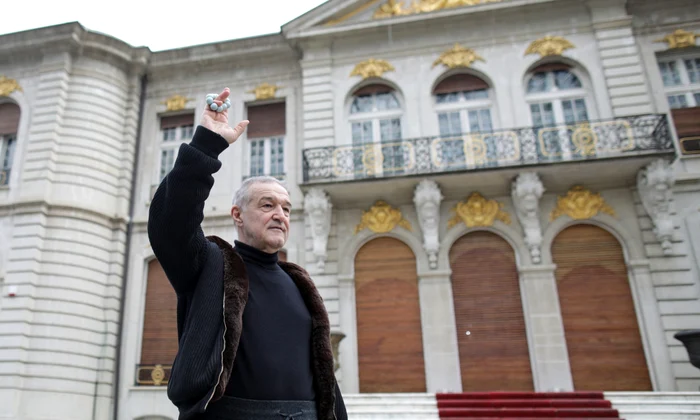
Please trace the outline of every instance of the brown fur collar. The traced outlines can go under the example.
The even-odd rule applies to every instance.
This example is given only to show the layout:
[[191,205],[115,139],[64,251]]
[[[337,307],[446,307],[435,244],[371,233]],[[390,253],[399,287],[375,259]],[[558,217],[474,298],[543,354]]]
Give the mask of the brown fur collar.
[[[312,319],[312,364],[318,416],[320,420],[333,419],[335,402],[335,381],[333,355],[330,340],[330,323],[324,303],[308,273],[300,266],[287,262],[279,262],[280,267],[292,278],[300,292]],[[249,284],[243,260],[228,242],[216,236],[209,236],[208,239],[217,245],[222,250],[224,257],[224,297],[225,329],[225,348],[223,354],[223,369],[212,402],[223,396],[231,374],[242,330],[242,316],[247,301]]]

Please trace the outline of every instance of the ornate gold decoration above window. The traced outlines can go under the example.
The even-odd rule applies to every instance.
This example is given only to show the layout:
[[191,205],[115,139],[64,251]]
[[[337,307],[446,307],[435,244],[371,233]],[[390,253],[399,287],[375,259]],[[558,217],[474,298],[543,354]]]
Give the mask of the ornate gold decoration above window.
[[136,375],[136,384],[142,386],[163,386],[167,385],[169,379],[171,367],[170,365],[165,366],[160,364],[155,365],[138,365]]
[[488,200],[479,193],[474,191],[465,201],[457,203],[452,210],[455,214],[448,222],[448,229],[458,225],[461,221],[468,227],[485,227],[492,226],[497,219],[506,224],[510,224],[511,220],[509,214],[502,210],[503,204],[493,200]]
[[657,42],[666,42],[669,49],[675,49],[691,47],[696,45],[696,40],[697,34],[693,32],[686,31],[682,29],[679,29],[661,39],[654,41]]
[[404,5],[405,1],[395,0],[388,0],[375,11],[373,18],[379,19],[415,14],[433,12],[445,9],[468,6],[472,6],[489,3],[496,3],[503,0],[414,0],[408,5]]
[[351,76],[360,76],[364,79],[375,77],[381,77],[385,72],[394,71],[395,69],[391,64],[384,60],[372,58],[361,62],[356,65],[350,75]]
[[565,50],[576,48],[573,44],[564,38],[559,36],[548,36],[545,37],[532,42],[526,51],[525,55],[538,54],[542,57],[555,56],[561,56]]
[[473,50],[468,48],[465,48],[456,43],[452,48],[442,53],[438,59],[433,64],[433,68],[441,64],[450,69],[457,68],[467,68],[471,66],[473,62],[477,61],[477,60],[485,62],[486,61]]
[[553,221],[562,215],[566,215],[575,220],[582,220],[589,219],[600,213],[605,213],[615,217],[615,211],[609,206],[605,202],[600,193],[593,193],[582,186],[574,186],[568,192],[566,196],[557,198],[557,204],[550,214],[550,221]]
[[0,76],[0,96],[8,96],[12,93],[16,91],[22,91],[21,87],[15,79],[8,78],[4,76]]
[[403,218],[401,211],[391,206],[382,200],[379,200],[367,211],[363,213],[361,221],[356,227],[354,233],[358,233],[366,228],[376,233],[384,233],[389,232],[397,226],[402,227],[409,231],[413,231],[409,222]]
[[160,103],[166,105],[166,111],[179,111],[185,109],[186,103],[192,100],[191,98],[188,98],[178,94],[175,94],[167,99]]
[[256,100],[264,100],[274,98],[276,95],[277,90],[281,88],[281,86],[279,86],[267,83],[263,83],[258,85],[255,89],[247,92],[250,93],[254,93],[256,97]]

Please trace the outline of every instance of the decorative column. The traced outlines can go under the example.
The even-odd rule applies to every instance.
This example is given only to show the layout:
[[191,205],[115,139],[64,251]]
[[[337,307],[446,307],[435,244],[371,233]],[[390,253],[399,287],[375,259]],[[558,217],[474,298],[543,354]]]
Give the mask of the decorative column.
[[438,184],[434,181],[426,179],[420,182],[415,190],[414,197],[414,202],[419,222],[423,235],[423,246],[428,255],[430,269],[437,269],[437,257],[440,245],[439,238],[440,208],[440,204],[443,198],[440,190]]
[[539,264],[530,266],[519,267],[524,306],[533,371],[536,392],[573,391],[573,384],[566,342],[557,291],[555,275],[555,266]]
[[672,254],[672,242],[674,230],[674,224],[671,215],[670,205],[672,197],[672,190],[675,180],[673,170],[668,162],[662,158],[654,161],[640,171],[637,178],[637,186],[641,201],[647,213],[651,219],[654,225],[654,233],[659,241],[664,255],[668,256]]
[[539,200],[545,190],[537,174],[533,172],[526,172],[520,174],[512,184],[512,197],[518,219],[523,228],[525,242],[529,249],[532,262],[538,265],[541,261],[541,250],[542,236],[539,215]]
[[310,270],[314,273],[323,273],[325,269],[325,264],[327,256],[327,244],[331,226],[332,208],[332,204],[326,193],[322,190],[317,188],[313,188],[306,194],[304,202],[304,209],[305,215],[309,222],[313,244],[312,251],[315,258],[315,266]]

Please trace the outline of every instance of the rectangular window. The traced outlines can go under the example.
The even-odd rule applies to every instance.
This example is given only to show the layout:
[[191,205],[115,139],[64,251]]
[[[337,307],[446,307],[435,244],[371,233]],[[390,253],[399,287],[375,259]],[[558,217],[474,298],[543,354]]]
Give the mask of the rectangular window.
[[181,143],[185,142],[189,142],[192,138],[194,130],[194,114],[183,114],[179,115],[161,117],[161,138],[159,162],[159,182],[169,173],[173,166]]
[[459,136],[463,133],[461,125],[460,112],[450,112],[440,113],[438,116],[439,128],[441,137],[448,137]]
[[280,102],[269,104],[247,106],[247,118],[250,122],[247,130],[249,154],[249,176],[274,176],[280,178],[285,175],[285,167],[284,163],[286,126],[286,102]]
[[566,100],[562,101],[562,106],[564,114],[565,123],[570,125],[586,121],[588,121],[588,117],[584,99],[577,99],[575,100]]
[[664,85],[667,86],[676,86],[682,84],[681,79],[679,71],[675,61],[671,61],[667,62],[660,62],[659,65]]
[[0,156],[1,160],[0,173],[0,186],[8,185],[16,142],[16,135],[0,135]]
[[534,128],[540,127],[551,126],[555,124],[555,119],[554,114],[553,107],[552,103],[547,102],[549,103],[531,104],[531,111],[533,123]]
[[468,114],[469,119],[470,133],[487,132],[492,132],[492,125],[490,111],[489,109],[481,109],[479,110],[470,110]]
[[678,95],[669,95],[667,96],[670,108],[673,109],[687,108],[688,104],[687,99],[685,94],[680,94]]
[[691,84],[700,83],[700,58],[696,58],[694,59],[688,59],[684,60],[685,66],[688,73],[689,80]]

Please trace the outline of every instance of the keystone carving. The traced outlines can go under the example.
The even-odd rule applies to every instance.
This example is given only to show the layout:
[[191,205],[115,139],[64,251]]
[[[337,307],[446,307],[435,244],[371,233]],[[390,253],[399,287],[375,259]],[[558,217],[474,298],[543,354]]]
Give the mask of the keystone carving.
[[541,250],[542,236],[539,215],[540,211],[539,206],[539,201],[545,190],[543,185],[538,176],[535,172],[523,172],[513,181],[511,193],[517,216],[524,231],[524,240],[529,249],[532,261],[537,264],[541,262]]
[[670,205],[672,198],[672,188],[675,182],[673,170],[668,162],[662,159],[659,159],[654,161],[640,171],[637,178],[637,187],[643,206],[653,223],[654,227],[654,232],[661,245],[664,255],[670,255],[672,252],[672,240],[674,229],[674,224],[671,215]]
[[438,184],[434,181],[426,179],[420,182],[415,190],[414,197],[414,202],[419,222],[423,235],[423,246],[429,257],[429,265],[431,269],[437,268],[437,258],[440,246],[439,237],[440,213],[440,205],[443,198]]
[[310,227],[313,244],[312,250],[315,260],[315,272],[322,273],[325,269],[325,264],[327,256],[327,244],[331,226],[332,208],[332,204],[327,194],[322,189],[314,188],[306,194],[304,202],[304,211]]

